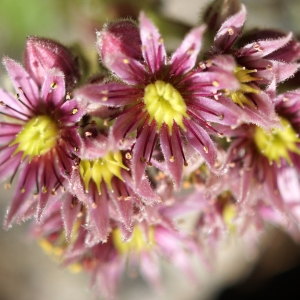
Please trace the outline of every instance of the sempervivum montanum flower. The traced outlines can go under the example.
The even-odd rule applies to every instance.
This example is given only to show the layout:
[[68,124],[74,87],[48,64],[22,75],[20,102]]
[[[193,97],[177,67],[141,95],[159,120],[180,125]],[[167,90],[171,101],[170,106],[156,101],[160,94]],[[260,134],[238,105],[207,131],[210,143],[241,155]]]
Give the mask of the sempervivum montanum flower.
[[[279,96],[275,102],[275,106],[281,124],[281,128],[274,128],[268,132],[258,126],[245,124],[237,128],[230,132],[223,133],[232,137],[233,141],[228,150],[228,161],[231,166],[229,174],[233,178],[237,178],[240,183],[239,190],[235,192],[238,196],[238,198],[245,207],[254,203],[247,203],[251,193],[256,193],[258,188],[263,188],[266,199],[268,199],[270,205],[286,215],[290,216],[292,212],[286,204],[288,201],[285,196],[285,191],[280,186],[281,178],[285,168],[291,168],[295,167],[299,171],[299,156],[300,152],[299,145],[299,127],[298,122],[299,92],[289,92]],[[275,93],[270,91],[270,95],[274,100]]]
[[[77,123],[85,111],[75,99],[70,99],[70,95],[66,93],[64,75],[60,69],[45,69],[44,83],[39,88],[39,82],[37,83],[20,64],[9,58],[4,58],[4,64],[12,80],[16,92],[13,96],[0,88],[0,114],[2,115],[0,141],[2,145],[0,155],[0,179],[10,178],[7,184],[8,188],[15,177],[16,173],[20,170],[19,179],[16,192],[6,218],[6,226],[9,226],[14,219],[20,220],[30,209],[34,215],[36,208],[39,219],[50,198],[50,194],[54,200],[66,177],[72,171],[73,158],[76,154],[80,145],[80,138],[77,132]],[[71,59],[66,55],[65,60]],[[57,43],[56,48],[61,47]]]
[[213,128],[211,122],[229,125],[236,125],[237,119],[232,103],[228,100],[225,105],[217,102],[218,90],[227,88],[236,89],[240,86],[233,74],[220,69],[216,72],[204,71],[200,68],[194,69],[201,44],[204,26],[197,27],[188,34],[173,55],[168,60],[162,38],[157,29],[143,13],[140,16],[140,30],[132,21],[122,21],[106,25],[102,32],[98,34],[98,51],[104,65],[109,69],[122,81],[87,85],[78,91],[78,95],[105,106],[117,107],[121,110],[113,116],[116,120],[113,126],[113,132],[116,140],[121,140],[136,133],[136,142],[131,153],[127,155],[132,161],[133,176],[137,186],[143,176],[147,163],[151,166],[153,151],[159,138],[162,152],[168,170],[178,188],[180,185],[183,165],[187,164],[185,147],[189,144],[203,156],[209,166],[213,168],[216,161],[216,149],[208,133],[217,133]]
[[132,232],[132,220],[134,211],[144,211],[144,205],[152,205],[160,201],[159,197],[152,189],[146,178],[142,179],[138,188],[134,186],[130,171],[126,165],[125,152],[117,147],[111,133],[106,136],[97,131],[96,125],[89,128],[88,126],[83,129],[84,138],[81,150],[78,154],[81,159],[77,167],[73,167],[70,183],[70,192],[75,195],[81,202],[85,204],[87,210],[88,220],[85,225],[88,230],[86,237],[86,244],[93,245],[99,242],[106,242],[110,229],[110,218],[122,224],[125,232]]
[[[163,257],[167,259],[174,265],[178,267],[188,275],[190,279],[195,279],[190,260],[191,256],[198,254],[198,249],[191,236],[177,231],[171,220],[160,214],[159,210],[156,210],[156,221],[151,223],[143,219],[134,222],[131,236],[125,240],[123,239],[122,230],[113,220],[110,225],[111,231],[106,243],[99,242],[91,247],[85,244],[88,232],[84,226],[87,216],[84,208],[73,224],[73,232],[70,240],[66,243],[63,227],[62,220],[60,216],[61,211],[59,203],[54,203],[49,209],[46,217],[43,223],[34,223],[32,227],[32,231],[36,238],[38,238],[42,247],[51,255],[57,256],[64,266],[68,266],[75,271],[82,270],[92,274],[92,279],[96,289],[97,293],[101,293],[105,298],[110,299],[115,297],[117,292],[121,277],[126,269],[130,272],[139,270],[142,276],[151,284],[156,288],[162,288],[162,281],[160,277],[160,263],[159,258]],[[147,217],[151,220],[151,215]]]
[[[267,93],[261,89],[270,84],[275,79],[277,83],[284,81],[291,76],[297,71],[298,67],[296,63],[291,62],[300,56],[294,53],[295,42],[292,43],[293,47],[287,47],[292,40],[292,33],[272,39],[266,39],[263,31],[260,37],[259,30],[256,35],[256,40],[251,42],[240,48],[236,48],[235,44],[241,34],[244,23],[246,19],[246,9],[244,5],[241,5],[241,10],[226,20],[219,29],[214,40],[214,46],[209,56],[217,64],[226,68],[226,70],[233,72],[240,84],[240,89],[229,91],[228,96],[241,108],[240,112],[243,116],[244,120],[268,128],[272,127],[278,121],[274,109],[274,105]],[[284,55],[278,50],[283,48],[285,47]],[[233,57],[231,59],[226,55],[222,58],[223,54],[228,54]],[[235,64],[231,63],[234,58]],[[221,58],[217,56],[221,54]]]

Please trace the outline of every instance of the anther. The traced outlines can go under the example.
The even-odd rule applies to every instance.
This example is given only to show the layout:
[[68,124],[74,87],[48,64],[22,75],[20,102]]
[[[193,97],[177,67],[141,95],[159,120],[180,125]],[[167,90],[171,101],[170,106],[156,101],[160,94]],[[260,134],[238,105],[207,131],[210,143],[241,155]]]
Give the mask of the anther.
[[11,184],[9,183],[5,183],[5,185],[4,186],[6,190],[10,189],[11,188]]
[[43,194],[47,193],[48,190],[46,186],[43,186],[42,189],[42,193],[45,193]]
[[158,42],[159,44],[163,44],[164,41],[163,38],[159,38]]
[[66,95],[66,100],[70,100],[71,99],[71,95],[70,92],[67,92]]
[[220,84],[216,81],[214,81],[212,82],[213,86],[218,87]]
[[56,82],[52,82],[50,86],[52,90],[53,89],[56,89],[58,85]]
[[143,164],[144,163],[146,162],[146,158],[145,157],[141,157],[140,160]]
[[204,153],[208,153],[208,149],[205,145],[203,148],[203,150],[206,152]]
[[171,161],[169,162],[174,162],[175,161],[175,157],[173,156],[171,156],[169,160]]
[[108,97],[102,97],[101,101],[102,100],[104,102],[108,100]]
[[85,134],[86,137],[92,136],[92,133],[90,131],[86,131]]
[[224,115],[222,114],[220,114],[219,117],[220,120],[223,120],[224,119]]
[[129,64],[131,62],[129,60],[125,58],[124,60],[123,58],[123,63],[125,64]]
[[25,188],[23,186],[20,190],[21,193],[24,193],[25,192]]
[[231,28],[228,29],[228,34],[231,35],[235,34],[234,33],[234,30]]
[[78,111],[78,109],[77,108],[73,108],[72,111],[72,115],[75,115]]
[[125,154],[125,158],[129,160],[132,158],[132,154],[131,156],[130,152],[128,152]]
[[253,48],[259,52],[262,52],[263,50],[258,43],[255,43],[253,47],[255,47]]

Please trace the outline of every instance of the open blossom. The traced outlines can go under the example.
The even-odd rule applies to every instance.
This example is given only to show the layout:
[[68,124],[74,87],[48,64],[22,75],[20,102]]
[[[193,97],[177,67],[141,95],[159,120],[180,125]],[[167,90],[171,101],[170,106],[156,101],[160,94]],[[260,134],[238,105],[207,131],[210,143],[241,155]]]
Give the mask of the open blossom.
[[140,16],[140,29],[130,21],[122,21],[106,25],[103,31],[98,34],[97,46],[103,64],[115,74],[121,81],[87,85],[79,90],[76,94],[95,102],[109,107],[120,108],[111,119],[115,119],[113,130],[114,138],[119,141],[127,137],[136,137],[136,142],[133,147],[132,153],[127,154],[131,157],[133,176],[137,187],[143,175],[147,164],[151,165],[153,154],[159,139],[162,154],[164,158],[168,173],[172,176],[177,187],[180,187],[183,165],[187,165],[186,147],[191,146],[202,155],[209,166],[213,168],[216,161],[216,148],[209,134],[217,134],[210,122],[231,125],[235,125],[238,119],[234,106],[227,98],[220,103],[215,99],[222,96],[218,91],[225,88],[236,89],[239,85],[234,75],[219,68],[213,72],[199,68],[194,69],[201,44],[204,26],[197,27],[190,32],[172,56],[168,60],[162,38],[157,29],[143,13]]
[[[0,176],[1,180],[8,178],[7,188],[9,187],[19,170],[17,189],[6,219],[6,227],[15,219],[21,219],[24,214],[28,213],[29,208],[37,208],[37,216],[40,217],[49,200],[55,198],[59,188],[63,187],[65,179],[71,172],[74,158],[80,146],[81,142],[76,125],[84,113],[83,107],[74,99],[70,99],[70,95],[66,93],[64,75],[60,69],[56,68],[44,70],[44,80],[41,86],[18,62],[6,57],[3,61],[14,86],[16,94],[12,95],[0,88],[0,111],[2,118],[0,125],[1,130],[0,137],[1,148],[0,155]],[[55,45],[56,49],[60,47],[59,43]]]
[[[89,233],[85,226],[85,222],[88,217],[85,207],[74,219],[72,237],[66,242],[61,215],[61,209],[59,203],[52,204],[43,223],[34,223],[32,227],[32,233],[35,238],[39,239],[39,243],[48,254],[54,256],[59,259],[63,266],[67,266],[72,270],[76,272],[82,270],[92,275],[92,281],[95,289],[107,299],[115,298],[120,282],[121,276],[127,271],[138,271],[144,279],[150,283],[154,288],[161,289],[162,285],[160,270],[160,258],[162,257],[166,259],[185,273],[190,279],[195,280],[194,274],[190,259],[192,255],[197,255],[198,248],[195,243],[192,237],[178,231],[172,223],[166,216],[162,216],[158,208],[153,211],[148,212],[148,216],[144,219],[137,218],[133,224],[133,229],[128,237],[124,240],[121,229],[116,222],[110,220],[110,235],[105,243],[100,242],[92,246],[87,245],[85,242]],[[151,223],[149,220],[154,218],[151,214],[155,215],[155,221]]]
[[240,112],[245,120],[245,121],[257,124],[261,126],[269,128],[278,122],[274,109],[274,106],[268,94],[263,91],[263,88],[274,80],[279,83],[290,77],[297,71],[298,67],[297,63],[292,63],[299,55],[299,44],[292,39],[292,34],[282,35],[267,39],[264,30],[260,36],[258,31],[255,36],[256,40],[251,39],[251,42],[242,47],[238,48],[235,45],[242,32],[242,28],[246,19],[246,8],[242,4],[240,11],[229,18],[222,24],[215,37],[214,44],[209,56],[216,63],[227,70],[232,72],[240,83],[239,89],[227,91],[228,96],[241,108]]
[[[280,120],[281,127],[277,127],[267,131],[258,126],[250,124],[244,124],[233,130],[225,133],[232,138],[232,142],[228,150],[228,162],[230,167],[228,176],[239,183],[236,187],[232,189],[245,210],[255,204],[248,199],[259,199],[251,194],[262,193],[258,190],[262,190],[265,197],[264,204],[269,205],[287,218],[293,219],[294,212],[289,203],[291,202],[289,195],[282,186],[282,178],[285,173],[287,168],[295,168],[299,171],[299,161],[300,147],[298,116],[299,91],[290,92],[280,95],[275,99],[275,92],[269,89],[269,93],[275,104],[275,108]],[[299,181],[296,175],[295,181]]]
[[154,192],[146,178],[142,179],[138,189],[134,186],[130,171],[126,165],[125,152],[118,148],[111,134],[105,136],[94,126],[85,126],[83,129],[83,145],[79,154],[80,160],[77,167],[74,167],[70,178],[69,192],[75,195],[86,207],[88,220],[85,226],[88,230],[85,243],[93,245],[99,242],[106,242],[110,231],[110,219],[120,222],[128,232],[132,232],[132,223],[134,211],[144,211],[144,205],[152,205],[161,201],[159,196]]

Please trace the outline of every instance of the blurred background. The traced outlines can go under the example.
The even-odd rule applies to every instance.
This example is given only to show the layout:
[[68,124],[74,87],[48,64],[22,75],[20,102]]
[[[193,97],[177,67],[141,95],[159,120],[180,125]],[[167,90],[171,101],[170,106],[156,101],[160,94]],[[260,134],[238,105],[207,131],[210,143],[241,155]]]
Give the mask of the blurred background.
[[[166,42],[171,50],[180,43],[179,37],[183,36],[190,27],[199,23],[202,12],[210,1],[202,0],[149,0],[145,1],[99,0],[0,0],[0,53],[21,61],[27,35],[35,35],[54,39],[66,45],[72,46],[78,49],[78,44],[87,60],[97,62],[97,54],[95,48],[96,30],[101,30],[102,23],[121,17],[131,16],[136,17],[142,8],[158,25],[163,35],[168,34],[169,38]],[[264,292],[275,293],[273,299],[281,293],[276,291],[276,287],[284,286],[286,299],[300,299],[300,289],[293,285],[300,280],[300,271],[296,268],[300,261],[300,247],[279,230],[270,227],[257,251],[246,251],[241,241],[230,239],[219,252],[219,256],[215,259],[215,266],[211,271],[201,264],[197,267],[200,285],[195,285],[182,278],[182,274],[163,261],[163,271],[166,289],[164,293],[157,295],[139,278],[124,278],[120,294],[120,300],[149,299],[171,300],[254,299]],[[96,298],[89,288],[89,278],[85,273],[73,274],[67,270],[59,268],[59,264],[45,254],[35,241],[28,237],[26,225],[20,226],[16,225],[8,231],[0,230],[0,300],[91,300]],[[300,0],[244,0],[248,10],[247,27],[279,28],[296,32],[300,29]],[[2,186],[0,204],[0,219],[3,224],[6,209],[10,202],[13,190],[7,191]],[[0,69],[1,86],[5,85],[6,79],[5,69]],[[288,291],[298,292],[298,296],[294,298],[288,297]]]

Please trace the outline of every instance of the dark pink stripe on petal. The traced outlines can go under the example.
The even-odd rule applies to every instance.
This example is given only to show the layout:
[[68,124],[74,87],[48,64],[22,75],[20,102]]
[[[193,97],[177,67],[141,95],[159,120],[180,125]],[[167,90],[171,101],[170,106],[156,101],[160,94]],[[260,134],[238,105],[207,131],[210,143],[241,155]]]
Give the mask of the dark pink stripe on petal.
[[176,134],[173,129],[173,133],[170,137],[169,135],[167,126],[163,125],[161,129],[160,139],[160,143],[163,154],[169,171],[174,181],[176,188],[179,189],[181,181],[183,168],[183,157],[181,152],[180,151],[182,145],[179,145],[179,142],[176,137]]
[[143,12],[140,15],[140,32],[142,43],[142,50],[143,56],[149,68],[149,73],[154,74],[161,70],[166,63],[166,51],[163,42],[162,38],[158,30],[155,26],[146,16]]
[[180,46],[175,52],[172,56],[170,63],[171,67],[169,73],[169,74],[177,76],[181,75],[191,70],[195,65],[197,58],[199,52],[201,47],[202,41],[202,36],[205,29],[205,26],[202,25],[192,30],[185,38]]
[[199,125],[191,120],[184,119],[184,123],[186,127],[187,131],[185,132],[185,136],[186,136],[189,143],[200,153],[207,163],[212,169],[214,169],[214,165],[216,161],[217,156],[216,149],[210,137],[206,131]]
[[65,87],[65,83],[64,74],[60,71],[56,69],[52,69],[46,77],[41,89],[41,93],[43,101],[45,102],[47,106],[51,108],[55,108],[58,105],[63,101],[65,100],[65,94],[66,92]]
[[[20,64],[11,59],[7,57],[3,58],[3,62],[12,80],[14,86],[17,93],[19,93],[22,100],[24,102],[29,106],[34,107],[38,104],[39,100],[39,92],[37,84],[35,82]],[[20,92],[19,87],[23,90],[24,94]],[[26,96],[23,95],[25,94]]]
[[225,51],[231,48],[232,46],[235,42],[237,38],[238,38],[243,26],[246,19],[246,9],[244,5],[242,3],[241,8],[239,12],[232,16],[227,19],[222,25],[216,35],[214,39],[215,46],[221,50],[221,51]]
[[39,166],[35,162],[31,162],[31,164],[28,164],[25,168],[21,173],[19,178],[19,182],[17,186],[15,195],[13,199],[5,220],[5,228],[9,228],[12,222],[17,218],[22,218],[22,212],[27,210],[28,205],[30,205],[33,193],[36,188],[36,183],[35,179],[36,169]]
[[139,99],[143,96],[140,89],[121,83],[110,83],[106,84],[93,84],[87,85],[80,89],[75,92],[75,97],[82,97],[92,102],[97,102],[103,104],[101,105],[117,107],[124,106],[129,104],[133,104]]

